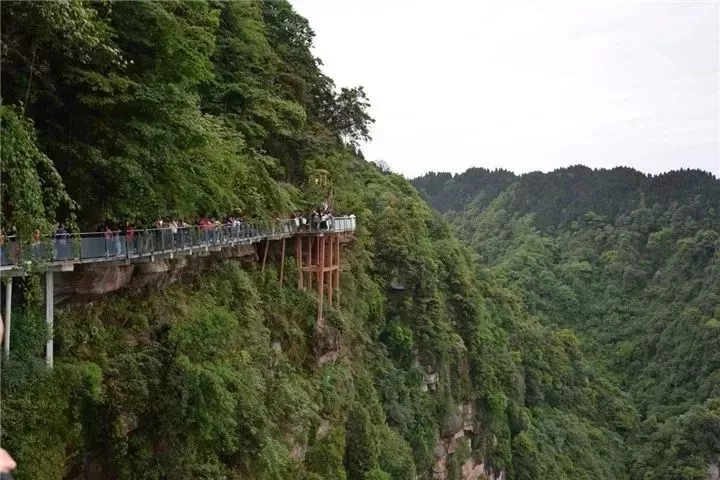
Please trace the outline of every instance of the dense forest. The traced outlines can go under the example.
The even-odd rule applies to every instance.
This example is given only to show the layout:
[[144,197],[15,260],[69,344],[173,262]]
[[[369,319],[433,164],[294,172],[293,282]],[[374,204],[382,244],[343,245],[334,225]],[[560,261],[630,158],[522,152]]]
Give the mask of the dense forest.
[[[2,361],[2,445],[18,460],[17,480],[226,479],[375,480],[454,479],[483,476],[513,479],[701,479],[718,446],[718,286],[717,181],[707,175],[685,172],[653,180],[629,171],[615,172],[595,194],[594,173],[558,186],[554,176],[534,176],[530,189],[509,172],[480,172],[486,186],[482,195],[467,185],[454,194],[449,221],[429,206],[410,182],[365,160],[357,147],[370,133],[369,101],[362,87],[336,87],[312,53],[313,29],[286,1],[209,1],[1,2],[1,228],[30,243],[36,229],[50,235],[59,221],[76,233],[108,218],[146,224],[161,216],[186,219],[237,212],[260,220],[311,207],[331,194],[335,211],[356,213],[359,226],[352,242],[343,248],[340,307],[326,307],[324,327],[316,325],[316,297],[294,288],[295,263],[288,258],[284,286],[278,284],[275,269],[217,256],[196,259],[173,278],[144,277],[138,272],[124,289],[92,298],[67,296],[55,307],[55,369],[47,369],[42,354],[47,337],[37,263],[27,262],[25,278],[16,281],[11,355]],[[416,184],[436,208],[452,178]],[[471,243],[472,249],[458,239],[451,224]],[[574,187],[589,197],[577,202]]]
[[694,170],[676,171],[652,177],[624,167],[600,171],[578,166],[554,171],[517,176],[508,172],[473,169],[459,175],[430,173],[413,181],[425,198],[451,221],[455,231],[472,245],[477,260],[500,284],[521,296],[530,314],[548,328],[572,329],[579,337],[592,366],[628,395],[637,415],[637,424],[623,433],[632,478],[705,479],[707,466],[720,459],[720,181],[708,173]]

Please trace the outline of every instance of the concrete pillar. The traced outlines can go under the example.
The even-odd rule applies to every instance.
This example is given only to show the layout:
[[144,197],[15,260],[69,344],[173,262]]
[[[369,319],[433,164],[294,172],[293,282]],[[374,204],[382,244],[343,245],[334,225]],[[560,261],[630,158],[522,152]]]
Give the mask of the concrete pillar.
[[5,286],[5,304],[4,327],[4,336],[3,340],[4,352],[6,356],[9,356],[10,350],[11,319],[12,297],[12,284],[13,280],[12,277],[9,277]]
[[45,273],[45,294],[46,320],[49,336],[46,347],[46,363],[49,369],[53,367],[54,354],[53,347],[53,340],[54,336],[53,332],[54,314],[54,280],[52,270]]

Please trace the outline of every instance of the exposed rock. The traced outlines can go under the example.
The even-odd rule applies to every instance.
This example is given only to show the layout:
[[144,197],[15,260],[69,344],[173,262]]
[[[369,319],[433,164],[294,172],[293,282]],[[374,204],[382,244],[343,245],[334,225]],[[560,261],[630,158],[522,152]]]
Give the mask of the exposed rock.
[[[472,403],[465,403],[457,406],[455,414],[449,417],[441,429],[434,451],[435,463],[433,469],[433,480],[446,480],[448,456],[457,452],[458,447],[465,443],[467,447],[466,451],[471,452],[472,437],[480,432],[480,426],[475,418],[475,410]],[[483,462],[477,464],[474,458],[458,458],[462,465],[461,480],[482,480],[486,479],[505,480],[505,472],[501,470],[494,471]]]
[[429,391],[427,390],[435,391],[437,387],[437,384],[439,380],[439,374],[436,372],[428,372],[430,369],[430,367],[426,367],[425,372],[423,376],[423,383],[421,387],[422,391]]
[[334,363],[339,357],[340,352],[338,351],[331,351],[321,356],[318,360],[318,364],[319,366],[323,366],[329,363]]
[[445,438],[454,437],[458,433],[462,434],[463,432],[464,419],[457,413],[448,418],[448,419],[443,426],[440,432],[440,436]]
[[124,413],[119,416],[118,421],[118,425],[123,435],[127,436],[131,432],[137,429],[139,425],[139,421],[138,416],[130,413]]
[[333,327],[324,323],[316,323],[315,330],[314,346],[313,350],[320,366],[336,361],[340,354],[341,348],[341,337],[338,331]]
[[472,457],[465,461],[465,462],[462,466],[462,480],[478,480],[482,479],[487,478],[484,463],[477,464]]
[[399,272],[399,269],[395,268],[392,273],[392,276],[389,285],[392,290],[402,291],[406,289],[405,282],[405,276]]
[[720,459],[718,459],[717,463],[708,465],[707,470],[706,476],[706,480],[720,480]]
[[327,419],[321,419],[320,424],[318,427],[316,434],[316,439],[319,440],[327,436],[330,430],[330,421]]
[[222,256],[226,258],[252,257],[252,259],[256,261],[261,258],[258,253],[259,246],[254,245],[250,244],[241,244],[243,245],[238,245],[228,248],[222,249]]
[[443,445],[440,442],[435,448],[434,453],[436,460],[433,469],[432,476],[433,480],[445,480],[447,473],[447,452]]
[[100,296],[119,289],[127,285],[134,273],[135,265],[115,265],[87,264],[78,266],[74,271],[54,275],[54,285],[56,302],[63,299],[63,297],[74,295],[79,296]]
[[302,461],[307,453],[307,446],[306,442],[300,443],[293,441],[291,455],[296,461]]
[[438,441],[436,445],[433,453],[436,460],[439,460],[444,458],[447,454],[447,448],[443,442],[442,441]]
[[478,427],[477,423],[475,419],[475,411],[474,407],[472,403],[466,403],[458,406],[458,413],[463,419],[463,430],[467,432],[476,433],[480,433]]
[[209,248],[207,252],[201,251],[188,255],[184,252],[177,252],[172,256],[166,255],[126,260],[121,258],[114,262],[105,262],[81,264],[75,265],[72,271],[57,272],[54,277],[56,303],[60,303],[69,298],[76,297],[101,296],[129,286],[140,289],[150,285],[161,287],[174,283],[179,280],[189,265],[196,269],[203,269],[218,261],[246,260],[257,261],[259,257],[256,250],[256,244],[243,244],[222,248],[218,246]]
[[[162,273],[170,271],[172,267],[170,259],[157,259],[154,261],[146,262],[137,264],[137,269],[139,274],[145,274],[143,275]],[[186,260],[183,258],[184,262]]]

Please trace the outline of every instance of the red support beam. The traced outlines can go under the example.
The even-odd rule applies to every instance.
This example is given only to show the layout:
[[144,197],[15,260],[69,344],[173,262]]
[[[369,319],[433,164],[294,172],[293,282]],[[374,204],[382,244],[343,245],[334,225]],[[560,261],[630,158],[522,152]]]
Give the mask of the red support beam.
[[329,239],[330,241],[330,254],[328,257],[330,261],[330,275],[328,275],[328,304],[332,305],[333,283],[335,274],[332,270],[334,267],[334,259],[333,252],[335,241],[335,235],[331,235]]
[[334,274],[336,276],[336,280],[335,284],[337,289],[337,307],[340,308],[340,238],[338,234],[336,237],[336,244],[335,255],[336,253],[335,264],[336,268]]
[[325,256],[325,238],[321,235],[317,238],[321,241],[318,242],[319,253],[318,258],[318,308],[317,325],[321,325],[323,319],[323,315],[324,281],[325,274],[324,270]]

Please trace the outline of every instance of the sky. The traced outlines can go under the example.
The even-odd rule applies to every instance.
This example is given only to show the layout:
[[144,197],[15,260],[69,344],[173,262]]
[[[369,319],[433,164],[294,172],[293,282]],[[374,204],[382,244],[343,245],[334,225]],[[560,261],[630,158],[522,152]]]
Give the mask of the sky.
[[625,165],[651,174],[679,168],[700,168],[720,176],[720,0],[598,2],[594,0],[545,2],[481,0],[290,0],[298,13],[307,18],[316,34],[314,52],[323,62],[325,72],[340,86],[364,85],[371,102],[373,140],[361,147],[368,160],[383,160],[394,170],[411,178],[429,171],[461,172],[471,167],[504,168],[519,173],[582,164],[595,168]]

